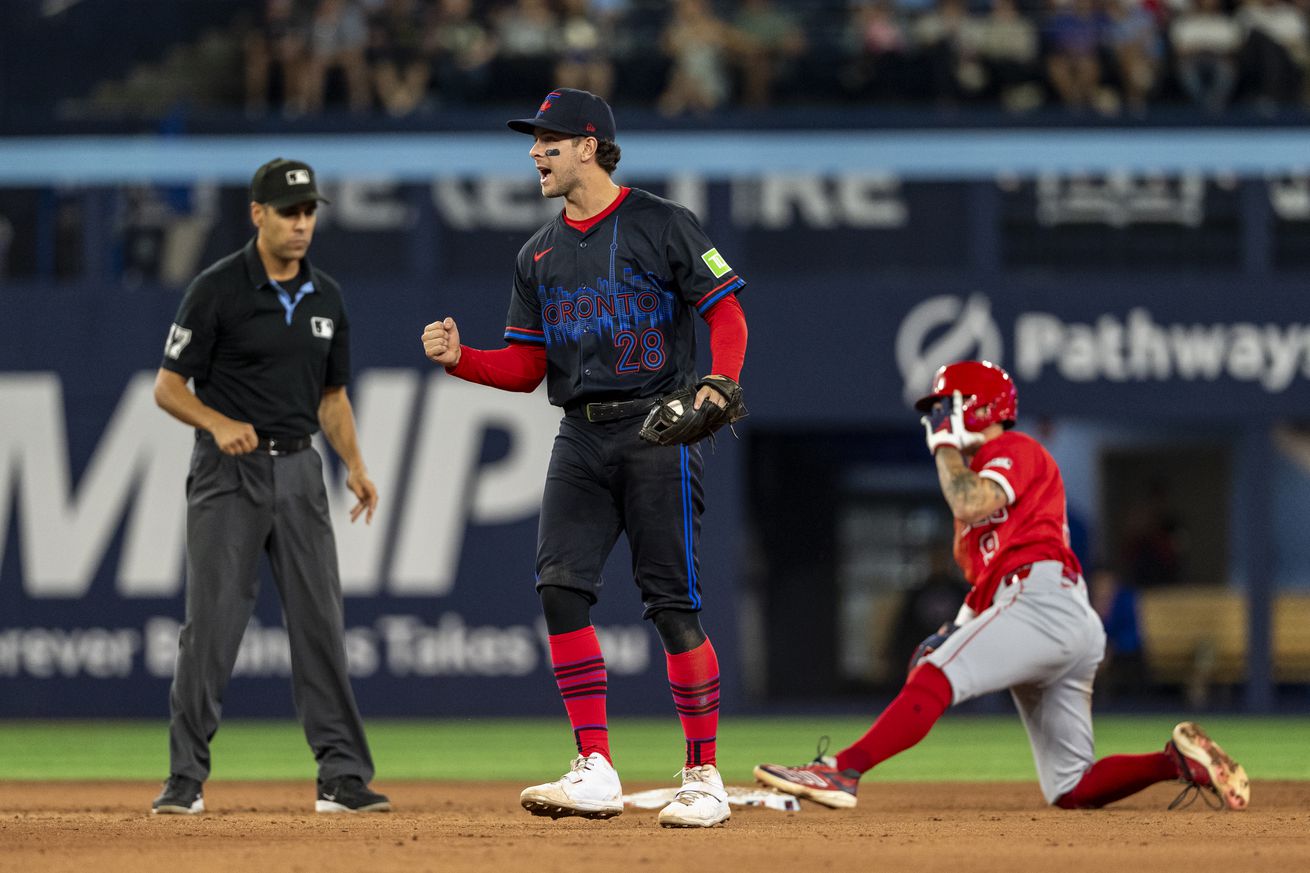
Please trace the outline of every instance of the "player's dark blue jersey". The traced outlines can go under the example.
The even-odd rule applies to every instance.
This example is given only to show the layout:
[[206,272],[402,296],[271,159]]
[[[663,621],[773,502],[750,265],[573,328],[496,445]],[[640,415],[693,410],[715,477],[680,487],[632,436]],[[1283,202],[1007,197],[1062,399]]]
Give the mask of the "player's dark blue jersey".
[[657,397],[696,381],[694,312],[704,316],[715,304],[744,287],[745,281],[725,262],[688,208],[636,188],[584,233],[566,223],[562,213],[535,233],[519,252],[505,334],[507,342],[545,345],[547,356],[547,384],[550,403],[564,407],[581,402]]

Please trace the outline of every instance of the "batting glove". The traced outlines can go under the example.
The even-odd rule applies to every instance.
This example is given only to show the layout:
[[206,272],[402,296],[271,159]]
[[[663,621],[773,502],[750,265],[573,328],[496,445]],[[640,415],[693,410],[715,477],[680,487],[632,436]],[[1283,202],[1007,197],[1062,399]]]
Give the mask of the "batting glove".
[[943,644],[958,628],[957,624],[952,621],[942,625],[936,632],[925,639],[917,646],[910,659],[907,672],[912,671],[924,657],[928,656]]
[[948,400],[944,399],[929,415],[921,416],[921,422],[925,428],[926,442],[930,452],[935,453],[937,449],[946,446],[962,451],[982,445],[983,435],[967,431],[963,421],[963,397],[957,389]]

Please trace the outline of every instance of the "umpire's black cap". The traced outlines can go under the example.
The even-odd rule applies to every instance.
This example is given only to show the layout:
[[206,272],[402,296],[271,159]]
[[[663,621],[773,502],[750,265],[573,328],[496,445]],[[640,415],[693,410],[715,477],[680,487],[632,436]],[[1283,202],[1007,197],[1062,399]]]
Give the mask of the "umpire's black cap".
[[547,94],[533,118],[512,120],[506,123],[511,130],[531,135],[538,128],[560,133],[578,136],[591,136],[603,141],[613,141],[616,136],[616,128],[612,111],[606,101],[597,95],[587,91],[568,88],[558,88]]
[[251,185],[251,200],[276,209],[311,201],[331,202],[318,193],[314,171],[308,164],[279,157],[262,165],[255,173]]

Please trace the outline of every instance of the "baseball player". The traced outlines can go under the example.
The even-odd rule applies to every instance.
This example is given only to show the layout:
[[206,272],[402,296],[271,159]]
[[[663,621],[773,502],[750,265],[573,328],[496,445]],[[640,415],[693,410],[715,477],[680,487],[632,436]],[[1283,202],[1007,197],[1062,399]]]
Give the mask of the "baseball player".
[[[536,587],[544,609],[555,676],[574,734],[578,755],[562,779],[523,790],[520,803],[534,815],[608,818],[622,813],[622,791],[610,752],[606,714],[607,670],[589,613],[600,591],[602,567],[620,533],[626,533],[632,552],[634,580],[665,649],[668,677],[687,743],[680,792],[658,816],[661,826],[709,827],[729,819],[729,805],[715,761],[720,674],[716,654],[697,617],[702,605],[698,555],[702,493],[702,458],[698,445],[664,446],[640,438],[644,420],[661,396],[696,383],[694,314],[708,321],[713,373],[699,382],[719,378],[735,387],[744,358],[747,330],[737,294],[746,283],[721,256],[688,209],[639,189],[619,186],[611,178],[620,155],[611,108],[590,92],[562,88],[548,93],[534,117],[510,121],[509,128],[533,137],[530,152],[544,196],[564,198],[564,209],[530,238],[517,257],[502,350],[480,350],[461,345],[457,323],[449,317],[426,326],[421,337],[426,355],[456,377],[506,390],[530,392],[546,378],[550,403],[564,408],[545,483],[536,557]],[[707,384],[696,392],[693,405],[724,404],[724,396]]]
[[256,600],[260,553],[267,554],[282,603],[290,646],[295,707],[318,766],[317,812],[378,812],[391,810],[389,798],[368,788],[375,770],[347,670],[337,555],[319,456],[310,439],[320,428],[348,470],[347,485],[358,500],[350,515],[370,523],[379,497],[363,461],[349,397],[349,325],[339,284],[308,261],[320,197],[312,168],[302,162],[278,158],[258,168],[251,183],[250,218],[257,232],[245,247],[210,266],[188,288],[170,330],[155,387],[155,399],[164,410],[195,430],[195,444],[187,480],[187,605],[170,696],[170,775],[151,809],[157,814],[203,813],[202,785],[210,773],[210,743],[219,726],[224,693]]
[[1251,790],[1244,770],[1193,722],[1179,723],[1161,753],[1110,756],[1094,762],[1091,705],[1093,678],[1104,653],[1105,633],[1089,602],[1079,563],[1069,547],[1064,485],[1055,461],[1035,439],[1015,431],[1017,392],[1006,371],[986,361],[963,361],[939,368],[930,393],[917,402],[944,496],[955,518],[955,557],[971,586],[957,616],[918,646],[904,688],[861,739],[830,757],[822,747],[814,763],[796,768],[763,763],[753,771],[763,784],[832,807],[854,807],[859,778],[879,763],[919,742],[949,706],[1008,687],[1030,739],[1045,801],[1065,809],[1102,807],[1159,782],[1179,780],[1186,785],[1170,809],[1203,794],[1216,805],[1239,811],[1247,806]]

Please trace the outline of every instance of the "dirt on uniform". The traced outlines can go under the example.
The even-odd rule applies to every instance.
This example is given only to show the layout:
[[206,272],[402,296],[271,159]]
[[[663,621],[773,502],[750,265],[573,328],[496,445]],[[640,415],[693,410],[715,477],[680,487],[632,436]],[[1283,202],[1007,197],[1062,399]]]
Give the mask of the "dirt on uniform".
[[310,784],[214,781],[206,785],[206,815],[152,816],[148,809],[158,783],[0,783],[0,871],[76,873],[272,873],[474,871],[481,873],[597,873],[663,871],[719,873],[903,871],[1114,873],[1285,871],[1310,869],[1310,782],[1256,782],[1250,811],[1215,813],[1198,801],[1183,811],[1165,811],[1177,787],[1160,785],[1105,810],[1069,812],[1043,807],[1035,784],[862,783],[859,807],[840,812],[805,803],[799,813],[736,807],[728,824],[714,829],[672,830],[658,827],[655,811],[631,809],[610,821],[534,818],[518,807],[518,784],[378,781],[375,787],[390,794],[397,811],[387,814],[315,815]]

